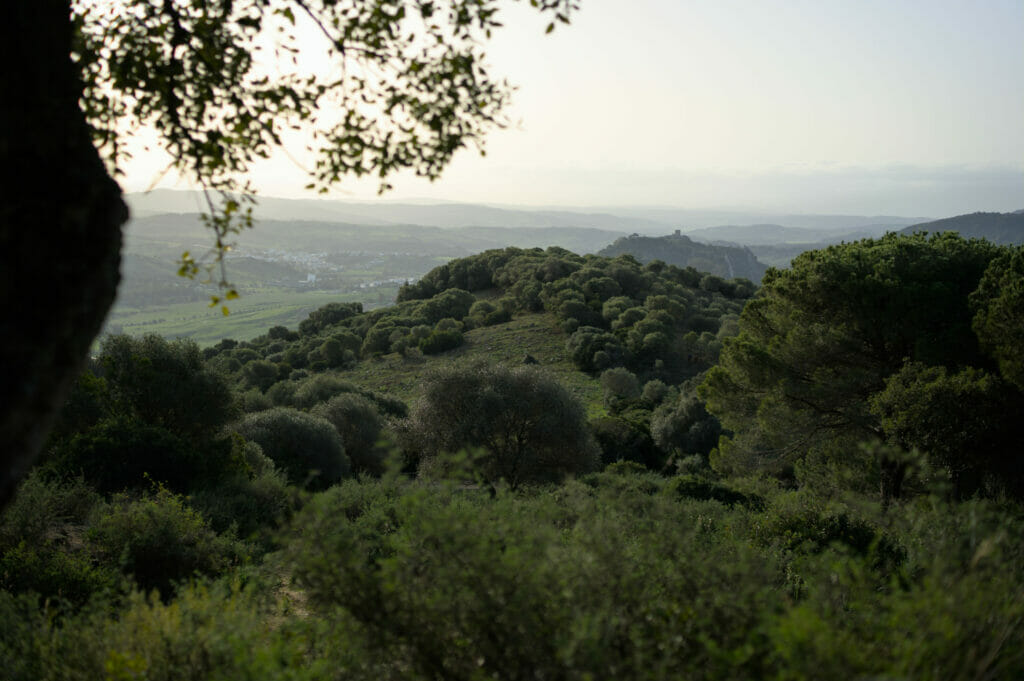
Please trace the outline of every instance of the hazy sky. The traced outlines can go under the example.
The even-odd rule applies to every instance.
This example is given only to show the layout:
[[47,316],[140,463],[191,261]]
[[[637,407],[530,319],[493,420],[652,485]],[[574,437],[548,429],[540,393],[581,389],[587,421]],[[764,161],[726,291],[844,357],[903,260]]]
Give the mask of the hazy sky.
[[[437,183],[400,177],[388,199],[425,198],[510,204],[565,206],[656,205],[693,208],[737,208],[775,211],[944,216],[968,211],[1024,209],[1024,0],[704,0],[584,0],[571,25],[544,36],[544,21],[522,3],[510,3],[488,53],[495,69],[519,86],[510,115],[519,124],[489,137],[486,158],[466,149]],[[300,197],[306,179],[290,156],[282,154],[254,170],[253,177],[263,195]],[[128,191],[146,189],[166,161],[157,154],[140,153],[123,184]],[[375,186],[348,182],[333,196],[359,198],[373,197]],[[185,187],[168,177],[158,186]],[[303,161],[298,140],[292,156]]]

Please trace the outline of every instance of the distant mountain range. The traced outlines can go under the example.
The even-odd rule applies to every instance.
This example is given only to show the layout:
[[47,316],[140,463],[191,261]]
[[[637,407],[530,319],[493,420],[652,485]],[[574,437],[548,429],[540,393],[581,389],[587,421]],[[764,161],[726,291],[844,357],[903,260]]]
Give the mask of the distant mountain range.
[[[378,224],[372,225],[338,222],[262,219],[255,228],[238,237],[239,251],[264,250],[346,253],[401,253],[455,257],[475,254],[484,250],[514,246],[523,248],[557,246],[582,254],[593,253],[623,236],[624,232],[578,227],[523,228],[473,227],[446,229],[431,226]],[[211,238],[197,214],[169,213],[131,219],[126,232],[127,251],[148,253],[173,252],[176,256],[183,250],[209,249]]]
[[[560,246],[579,253],[596,252],[626,235],[660,236],[678,231],[690,239],[670,241],[680,264],[690,264],[722,276],[743,276],[758,281],[766,266],[786,267],[799,252],[893,232],[956,230],[967,237],[983,237],[1000,244],[1024,244],[1024,213],[977,213],[932,221],[918,217],[829,215],[793,215],[614,206],[596,208],[534,209],[459,203],[260,198],[255,211],[258,228],[239,237],[241,248],[329,251],[400,252],[454,257],[505,246]],[[129,245],[145,245],[148,253],[161,243],[169,247],[209,246],[209,236],[195,216],[206,207],[201,193],[188,191],[156,190],[147,193],[125,195],[134,216],[127,231]],[[647,249],[641,242],[630,242],[628,246]],[[713,248],[733,248],[718,252]]]
[[[461,203],[376,201],[372,202],[320,199],[287,199],[260,196],[255,213],[258,220],[312,221],[372,225],[416,225],[446,228],[477,227],[535,228],[548,227],[589,228],[620,232],[662,235],[679,229],[687,233],[720,225],[752,225],[770,223],[798,229],[833,231],[850,231],[875,226],[893,230],[926,221],[921,217],[826,215],[784,215],[759,212],[716,211],[618,206],[567,208],[524,208]],[[206,208],[201,194],[193,191],[155,190],[150,192],[126,194],[126,199],[135,218],[170,213],[198,213]],[[720,240],[726,237],[707,235],[709,240]]]
[[920,231],[935,232],[954,231],[966,238],[984,238],[999,245],[1024,245],[1024,209],[1010,213],[996,213],[978,212],[914,225],[902,230],[902,233],[909,234]]
[[[440,203],[359,202],[311,199],[287,199],[260,197],[254,212],[258,220],[313,221],[371,225],[413,225],[444,228],[478,227],[539,228],[553,227],[602,229],[623,232],[646,232],[665,233],[672,225],[638,217],[613,215],[608,213],[555,210],[513,209],[474,204]],[[128,194],[126,198],[134,217],[141,217],[170,213],[197,213],[205,210],[205,202],[199,193],[168,190],[155,190],[144,194]]]
[[643,263],[658,260],[681,267],[691,266],[696,269],[726,278],[743,277],[758,284],[768,268],[748,249],[736,246],[713,245],[697,242],[684,235],[677,233],[672,235],[660,237],[641,236],[636,234],[618,239],[614,243],[598,252],[598,255],[614,257],[623,254],[631,254]]
[[732,225],[707,228],[689,231],[687,235],[696,240],[710,243],[727,242],[748,246],[768,245],[836,243],[870,237],[880,236],[889,231],[902,228],[904,223],[866,224],[853,229],[817,229],[788,227],[776,224]]

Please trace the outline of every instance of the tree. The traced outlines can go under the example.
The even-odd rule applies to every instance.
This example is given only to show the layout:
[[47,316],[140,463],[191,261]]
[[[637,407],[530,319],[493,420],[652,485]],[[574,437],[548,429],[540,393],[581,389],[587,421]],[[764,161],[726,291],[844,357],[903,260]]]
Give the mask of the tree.
[[622,411],[640,398],[640,386],[636,375],[621,366],[604,371],[601,375],[600,381],[605,403],[613,413]]
[[359,395],[351,393],[342,393],[313,408],[311,414],[325,419],[333,425],[341,437],[351,463],[352,473],[356,475],[365,473],[378,476],[384,472],[384,449],[376,447],[384,423],[378,411],[370,401]]
[[[887,437],[905,450],[916,449],[926,454],[932,463],[948,470],[956,498],[966,498],[980,491],[1019,494],[1024,480],[1024,467],[1019,450],[1018,424],[1024,413],[1024,398],[1015,388],[991,373],[969,367],[952,374],[943,367],[928,366],[918,363],[909,363],[886,381],[885,389],[871,399],[871,409],[880,419]],[[892,494],[898,497],[903,471],[899,471],[899,478],[892,481],[896,486]]]
[[103,492],[115,492],[130,487],[147,487],[154,481],[168,484],[173,490],[184,491],[217,480],[238,465],[233,461],[231,441],[221,431],[238,410],[226,380],[206,367],[196,344],[189,340],[168,341],[153,334],[136,338],[121,335],[105,337],[92,371],[83,372],[64,406],[48,445],[51,466],[66,475],[82,475]]
[[967,300],[1000,248],[984,241],[962,239],[953,232],[938,235],[888,236],[801,253],[788,270],[770,270],[764,279],[761,295],[746,305],[739,322],[740,336],[726,340],[719,365],[710,370],[698,391],[708,408],[735,437],[722,439],[711,464],[723,474],[762,468],[782,473],[810,451],[827,458],[853,450],[858,442],[884,436],[878,416],[870,411],[869,399],[885,387],[885,381],[909,360],[933,366],[990,368],[992,362],[985,356],[972,329],[972,308]]
[[432,371],[423,379],[423,394],[406,425],[409,438],[428,457],[469,447],[480,447],[487,451],[482,473],[490,481],[504,479],[513,487],[525,482],[557,479],[567,473],[584,473],[598,466],[599,452],[586,426],[584,410],[577,399],[551,377],[534,367],[509,368],[476,364],[467,366],[453,365]]
[[997,360],[1000,371],[1005,379],[1024,391],[1024,353],[1020,352],[1024,344],[1024,247],[1018,247],[997,258],[987,268],[976,292],[972,294],[971,301],[978,311],[974,319],[973,326],[983,347]]
[[654,413],[651,420],[651,435],[657,446],[665,452],[680,457],[698,455],[706,462],[707,455],[716,445],[722,430],[718,420],[707,412],[704,405],[696,395],[685,391],[674,404],[665,404]]
[[291,484],[308,485],[316,489],[324,489],[342,478],[350,472],[350,462],[339,434],[332,423],[324,418],[286,407],[276,407],[248,415],[237,426],[237,430],[243,437],[260,445],[264,452],[287,476]]
[[114,411],[127,417],[163,427],[185,439],[200,443],[216,437],[221,427],[235,415],[235,407],[231,390],[224,378],[206,367],[196,342],[185,339],[167,341],[153,333],[139,338],[122,335],[106,337],[103,341],[99,358],[100,369],[109,389]]
[[[206,189],[214,244],[208,258],[183,254],[180,272],[191,275],[220,263],[233,233],[251,224],[250,188],[241,178],[251,163],[281,144],[282,131],[299,122],[315,127],[318,157],[309,186],[323,191],[347,176],[374,175],[386,189],[388,177],[402,168],[435,179],[459,148],[480,144],[486,130],[500,124],[511,86],[493,77],[483,61],[483,40],[501,23],[495,2],[451,0],[368,0],[364,2],[301,0],[117,1],[43,0],[13,3],[0,30],[4,67],[0,162],[13,179],[0,209],[0,256],[3,270],[2,313],[3,400],[0,404],[0,509],[5,505],[39,449],[113,301],[119,278],[121,227],[129,216],[115,178],[127,155],[126,138],[145,124],[154,127],[175,168]],[[322,76],[286,66],[302,48],[294,28],[301,19],[319,30],[340,76]],[[530,0],[532,5],[565,24],[577,0]],[[271,80],[255,54],[269,35],[280,66]],[[228,287],[223,268],[217,278]]]

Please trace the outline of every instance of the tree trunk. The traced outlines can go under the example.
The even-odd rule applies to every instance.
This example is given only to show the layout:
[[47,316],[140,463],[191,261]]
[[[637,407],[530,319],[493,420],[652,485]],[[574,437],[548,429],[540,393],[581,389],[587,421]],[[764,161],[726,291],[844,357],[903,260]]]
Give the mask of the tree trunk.
[[41,449],[51,425],[82,365],[113,301],[119,279],[121,227],[128,217],[119,186],[108,174],[93,144],[78,102],[81,90],[76,69],[69,58],[72,33],[69,0],[21,0],[9,4],[0,31],[4,73],[0,109],[0,162],[8,178],[0,212],[0,303],[3,307],[0,338],[0,365],[3,369],[0,408],[0,509],[4,508]]

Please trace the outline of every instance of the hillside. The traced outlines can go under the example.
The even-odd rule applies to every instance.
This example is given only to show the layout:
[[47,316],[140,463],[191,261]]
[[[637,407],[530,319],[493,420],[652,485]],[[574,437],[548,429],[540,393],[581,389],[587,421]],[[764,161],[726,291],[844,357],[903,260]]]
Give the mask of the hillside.
[[[203,678],[320,681],[326,669],[345,679],[677,679],[936,678],[933,669],[969,671],[951,679],[1024,679],[1024,573],[1024,480],[1016,425],[1024,414],[1024,372],[1019,363],[1024,258],[1018,249],[946,235],[893,235],[836,246],[781,271],[756,292],[752,283],[630,257],[580,256],[559,248],[493,250],[444,263],[399,290],[397,304],[373,310],[316,290],[293,295],[324,301],[292,330],[268,308],[249,321],[266,329],[250,341],[223,340],[207,348],[152,335],[107,337],[79,379],[48,440],[46,461],[27,477],[0,523],[0,636],[5,681],[64,681],[69,678]],[[251,273],[266,277],[293,275],[257,260]]]
[[758,284],[768,268],[757,259],[749,249],[737,246],[714,245],[699,243],[677,232],[676,234],[660,237],[644,237],[636,234],[616,240],[613,244],[599,251],[599,255],[611,257],[626,254],[634,256],[643,264],[657,259],[679,267],[692,267],[698,270],[727,278],[746,278]]
[[[285,219],[258,219],[254,229],[245,232],[238,241],[241,251],[267,250],[339,253],[400,253],[454,257],[474,254],[491,248],[559,246],[580,253],[594,252],[622,236],[625,232],[583,227],[501,227],[479,226],[444,229],[416,224],[378,224],[337,221]],[[185,248],[196,250],[209,248],[210,236],[196,213],[166,213],[139,217],[129,223],[126,230],[127,251],[150,254],[171,252],[177,255]]]
[[1012,213],[999,213],[979,212],[913,225],[900,231],[905,234],[912,234],[919,231],[936,232],[955,231],[965,238],[983,238],[1000,245],[1024,245],[1024,212],[1018,211]]
[[870,237],[880,236],[886,232],[902,227],[902,225],[873,224],[861,226],[854,229],[801,228],[785,226],[777,224],[753,224],[751,225],[726,225],[695,230],[686,232],[686,236],[705,243],[728,242],[749,247],[786,244],[830,244]]
[[606,411],[602,405],[601,388],[596,377],[577,370],[566,348],[567,335],[561,327],[560,321],[552,313],[528,313],[519,315],[510,321],[492,326],[473,329],[465,333],[463,345],[439,355],[412,354],[407,356],[396,353],[386,354],[370,361],[359,362],[353,368],[337,370],[339,376],[366,390],[392,395],[411,405],[418,396],[423,372],[439,366],[484,361],[512,366],[521,365],[528,355],[547,372],[552,375],[586,406],[590,416],[603,415]]
[[393,302],[399,286],[454,258],[499,247],[561,247],[577,253],[591,253],[611,243],[624,233],[588,228],[465,227],[446,229],[431,226],[260,219],[255,228],[239,236],[238,244],[227,257],[227,276],[243,296],[232,304],[229,319],[207,305],[217,286],[178,277],[176,261],[186,249],[198,257],[209,250],[211,237],[195,213],[168,213],[136,217],[127,225],[121,287],[106,329],[134,334],[152,332],[168,337],[189,337],[206,346],[226,336],[246,341],[276,324],[296,326],[309,312],[331,300],[361,303],[368,309]]

